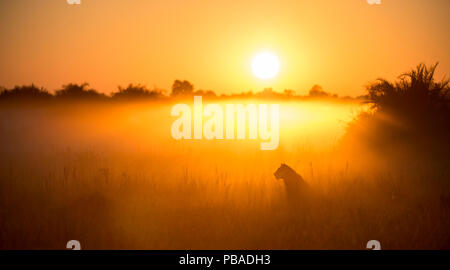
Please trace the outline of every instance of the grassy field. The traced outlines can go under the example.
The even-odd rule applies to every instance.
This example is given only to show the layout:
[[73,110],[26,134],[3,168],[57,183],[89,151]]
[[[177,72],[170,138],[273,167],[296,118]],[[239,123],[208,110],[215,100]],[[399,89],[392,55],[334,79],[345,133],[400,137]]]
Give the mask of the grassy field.
[[[66,241],[74,239],[80,241],[83,249],[365,249],[366,242],[373,239],[380,241],[383,249],[423,249],[450,248],[450,169],[448,164],[426,162],[405,156],[401,158],[379,157],[370,152],[351,150],[338,144],[347,124],[361,108],[355,103],[301,101],[281,103],[280,144],[276,151],[260,151],[259,141],[174,141],[170,135],[170,125],[175,119],[170,116],[171,103],[64,104],[41,106],[1,106],[0,111],[0,249],[65,249]],[[312,186],[313,194],[309,199],[300,198],[295,205],[287,205],[283,181],[274,179],[273,173],[283,161],[294,169]]]

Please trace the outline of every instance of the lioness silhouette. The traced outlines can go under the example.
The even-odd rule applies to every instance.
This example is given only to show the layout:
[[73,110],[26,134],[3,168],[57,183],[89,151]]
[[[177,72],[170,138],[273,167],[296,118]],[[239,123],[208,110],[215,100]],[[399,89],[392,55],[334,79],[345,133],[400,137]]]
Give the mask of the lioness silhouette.
[[274,176],[278,179],[283,179],[285,186],[286,196],[289,203],[297,202],[302,196],[306,195],[306,193],[309,188],[308,184],[304,181],[303,177],[299,174],[293,169],[286,164],[282,163],[280,167],[275,171]]

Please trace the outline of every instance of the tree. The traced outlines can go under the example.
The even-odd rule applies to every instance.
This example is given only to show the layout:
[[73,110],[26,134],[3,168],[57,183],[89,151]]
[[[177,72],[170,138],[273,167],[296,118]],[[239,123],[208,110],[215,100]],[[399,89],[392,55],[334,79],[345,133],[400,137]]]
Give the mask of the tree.
[[189,81],[185,80],[183,81],[179,80],[175,80],[172,86],[172,96],[187,95],[191,95],[193,92],[194,87]]
[[438,64],[428,67],[422,63],[409,72],[401,74],[398,81],[394,82],[390,82],[384,79],[380,78],[374,83],[370,84],[367,88],[369,101],[377,110],[386,112],[403,118],[424,117],[430,116],[435,117],[446,115],[450,109],[449,105],[450,99],[449,84],[449,80],[443,80],[437,83],[434,79],[435,70]]
[[321,86],[319,85],[314,85],[309,91],[309,96],[312,97],[329,97],[330,95],[329,93],[325,92]]
[[30,84],[32,85],[16,86],[10,90],[3,88],[1,92],[0,93],[0,99],[8,99],[12,98],[17,99],[41,99],[39,100],[46,99],[50,99],[52,96],[48,91],[41,87],[41,88],[36,87],[34,84]]
[[282,96],[281,94],[275,91],[274,91],[272,87],[266,87],[260,92],[256,93],[255,97],[256,96],[264,98],[277,98]]
[[447,156],[450,151],[450,95],[449,80],[435,81],[434,77],[437,64],[428,67],[424,64],[420,64],[410,71],[400,75],[396,81],[391,82],[385,79],[380,78],[366,87],[367,93],[367,101],[372,107],[371,111],[361,113],[348,127],[347,138],[364,138],[364,142],[376,146],[372,148],[381,151],[387,145],[394,147],[408,146],[406,149],[413,149],[423,155],[443,155]]
[[56,96],[57,98],[78,99],[95,99],[106,98],[105,94],[99,93],[93,89],[88,89],[86,88],[90,85],[88,83],[84,83],[80,85],[71,83],[66,85],[65,86],[64,84],[62,89],[56,91]]
[[198,96],[209,97],[217,97],[217,96],[214,91],[210,90],[198,90],[194,92],[194,95]]
[[290,89],[285,89],[283,93],[286,97],[294,97],[295,95],[295,91]]
[[157,98],[161,96],[163,96],[162,95],[161,91],[157,90],[148,90],[146,87],[139,84],[137,85],[129,84],[126,88],[122,88],[121,86],[118,87],[119,91],[112,94],[112,98],[117,99],[133,99],[152,98]]

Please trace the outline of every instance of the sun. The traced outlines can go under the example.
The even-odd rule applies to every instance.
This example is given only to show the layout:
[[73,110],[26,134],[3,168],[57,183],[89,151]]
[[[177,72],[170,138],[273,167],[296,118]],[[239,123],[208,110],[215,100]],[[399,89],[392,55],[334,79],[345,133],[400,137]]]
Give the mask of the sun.
[[255,55],[251,63],[252,70],[255,76],[259,78],[260,79],[272,79],[278,74],[280,66],[279,58],[274,54],[270,52],[262,52]]

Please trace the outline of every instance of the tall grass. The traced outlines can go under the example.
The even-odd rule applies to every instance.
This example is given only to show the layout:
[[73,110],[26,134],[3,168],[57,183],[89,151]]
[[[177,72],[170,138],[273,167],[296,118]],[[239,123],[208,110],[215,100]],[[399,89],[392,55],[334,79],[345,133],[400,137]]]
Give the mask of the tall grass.
[[[412,159],[391,163],[365,152],[353,157],[336,145],[356,104],[295,102],[281,105],[283,111],[296,118],[282,117],[280,147],[275,151],[260,151],[258,142],[244,141],[175,141],[170,138],[170,104],[147,103],[127,105],[119,104],[56,105],[52,107],[1,108],[0,133],[2,143],[0,162],[0,248],[20,249],[64,249],[67,240],[78,239],[84,249],[364,249],[368,240],[377,239],[385,249],[450,248],[449,167],[436,168]],[[288,207],[285,198],[283,182],[275,179],[273,173],[283,161],[299,172],[314,189],[315,197]]]

